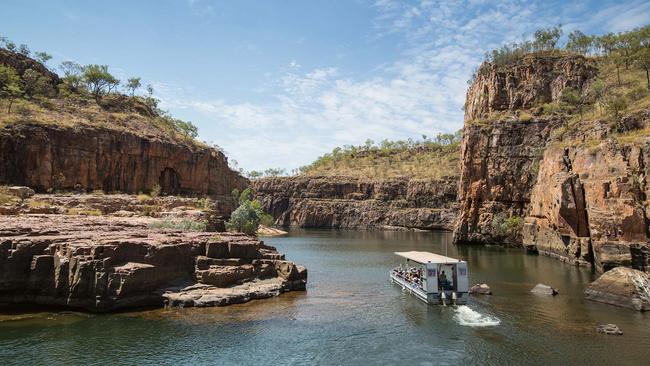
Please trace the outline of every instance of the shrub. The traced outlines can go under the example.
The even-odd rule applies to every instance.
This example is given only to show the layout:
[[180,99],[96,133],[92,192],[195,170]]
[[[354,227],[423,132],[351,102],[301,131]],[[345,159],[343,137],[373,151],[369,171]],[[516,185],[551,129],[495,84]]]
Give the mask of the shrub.
[[560,112],[561,111],[561,107],[556,103],[547,103],[542,106],[543,113],[546,115],[555,114]]
[[269,227],[274,225],[275,221],[274,217],[271,215],[266,213],[262,215],[261,220],[261,225],[263,225]]
[[205,231],[207,227],[207,221],[197,221],[186,219],[178,221],[170,220],[163,220],[155,222],[149,225],[150,228],[162,228],[173,229],[183,231]]
[[73,208],[71,208],[67,210],[67,214],[70,215],[93,216],[101,216],[102,212],[98,210],[94,209]]
[[5,186],[0,186],[0,205],[4,205],[12,202],[15,198],[11,193],[10,195],[8,188]]
[[[261,208],[261,205],[259,201],[250,199],[251,192],[249,188],[247,188],[239,194],[237,201],[239,202],[239,206],[231,215],[230,219],[227,223],[227,228],[232,231],[236,231],[245,233],[251,235],[255,234],[261,222],[264,220],[268,222],[269,218],[264,216],[266,215]],[[234,199],[238,192],[237,190],[233,190],[232,194]]]
[[519,121],[524,122],[528,122],[533,119],[532,115],[526,112],[521,112],[519,116]]
[[493,230],[497,235],[507,239],[515,239],[520,233],[523,227],[523,218],[515,215],[505,218],[505,215],[499,214],[494,216],[492,223]]
[[150,194],[151,197],[155,198],[159,196],[161,192],[161,187],[159,184],[155,184],[152,188]]
[[144,215],[153,217],[157,215],[158,213],[162,211],[161,207],[157,205],[142,205],[139,207],[139,211]]

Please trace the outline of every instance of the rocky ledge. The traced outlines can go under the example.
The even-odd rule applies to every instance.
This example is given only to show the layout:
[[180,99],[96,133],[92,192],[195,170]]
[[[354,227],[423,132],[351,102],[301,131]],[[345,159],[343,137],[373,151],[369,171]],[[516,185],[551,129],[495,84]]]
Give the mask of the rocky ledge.
[[216,306],[275,296],[286,291],[306,289],[307,269],[286,260],[276,249],[250,236],[236,233],[185,232],[171,229],[151,228],[158,219],[145,217],[74,216],[45,215],[0,216],[0,303],[51,305],[85,309],[94,312],[104,312],[131,307],[154,306]]

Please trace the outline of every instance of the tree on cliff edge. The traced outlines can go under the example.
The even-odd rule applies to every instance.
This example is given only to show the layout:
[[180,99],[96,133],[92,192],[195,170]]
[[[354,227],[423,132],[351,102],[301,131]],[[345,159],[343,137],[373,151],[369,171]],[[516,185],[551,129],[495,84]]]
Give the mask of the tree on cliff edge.
[[91,64],[93,65],[88,65],[83,68],[83,79],[92,95],[97,99],[104,95],[109,93],[119,85],[120,81],[111,74],[109,73],[107,65],[99,65]]
[[22,96],[24,92],[22,87],[20,78],[14,69],[8,66],[0,65],[0,96],[6,98],[9,102],[7,113],[11,113],[11,108],[15,98]]

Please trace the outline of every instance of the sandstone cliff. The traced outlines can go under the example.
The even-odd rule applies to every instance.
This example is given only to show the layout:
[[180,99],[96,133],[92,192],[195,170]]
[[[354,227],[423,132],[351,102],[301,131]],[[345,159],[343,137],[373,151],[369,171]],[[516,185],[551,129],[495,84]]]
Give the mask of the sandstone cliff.
[[457,182],[455,178],[446,178],[438,180],[411,180],[402,178],[374,181],[348,177],[287,177],[283,178],[268,178],[251,181],[256,198],[260,200],[264,209],[273,215],[278,225],[311,228],[380,229],[452,229],[456,210],[456,190]]
[[[645,271],[650,271],[650,224],[648,220],[650,207],[647,200],[650,189],[647,180],[650,169],[650,135],[633,144],[626,144],[609,135],[605,129],[605,138],[595,146],[555,143],[546,150],[540,167],[538,181],[532,193],[530,211],[525,223],[523,241],[526,247],[571,263],[593,265],[600,271],[606,271],[618,266],[624,266]],[[633,125],[650,126],[650,112],[646,111],[626,117],[636,121]]]
[[581,91],[597,74],[596,62],[583,56],[573,55],[550,55],[530,54],[515,62],[507,65],[482,64],[474,81],[467,91],[465,106],[465,122],[471,122],[480,118],[491,119],[491,114],[495,112],[520,110],[539,106],[544,103],[557,101],[560,97],[562,90],[567,87]]
[[[602,272],[622,265],[648,272],[650,268],[650,240],[648,214],[648,186],[647,181],[650,144],[650,112],[644,107],[621,118],[602,116],[587,120],[579,116],[563,113],[545,113],[538,102],[555,103],[564,88],[571,87],[584,97],[596,74],[593,61],[580,56],[537,57],[527,56],[510,67],[484,66],[467,93],[460,190],[461,207],[455,234],[456,243],[492,243],[519,246],[575,264],[591,266]],[[504,236],[494,222],[504,217],[524,218],[523,230],[512,236]]]
[[235,188],[241,189],[247,185],[247,180],[229,168],[226,157],[220,152],[210,148],[157,138],[149,138],[128,132],[88,126],[69,128],[52,125],[28,124],[6,125],[0,132],[0,184],[16,184],[29,186],[39,191],[53,189],[93,191],[100,190],[107,192],[119,191],[129,193],[147,190],[158,184],[165,194],[218,195],[226,196]]
[[307,273],[305,268],[288,261],[272,247],[246,235],[234,233],[185,232],[169,229],[152,229],[150,224],[157,219],[147,218],[86,217],[62,215],[24,215],[20,216],[0,216],[0,303],[54,305],[85,309],[90,311],[101,312],[137,306],[216,306],[247,301],[251,299],[275,296],[285,291],[305,289]]
[[[455,232],[455,243],[493,243],[511,245],[521,245],[521,236],[504,237],[495,227],[495,222],[501,217],[523,216],[527,212],[532,188],[536,180],[538,163],[551,136],[551,131],[563,123],[562,117],[541,116],[541,104],[557,101],[564,87],[582,88],[590,82],[597,72],[594,62],[581,56],[529,55],[510,65],[482,65],[473,84],[468,89],[465,106],[465,122],[461,152],[461,173],[459,193],[460,213]],[[519,109],[538,107],[525,116]]]

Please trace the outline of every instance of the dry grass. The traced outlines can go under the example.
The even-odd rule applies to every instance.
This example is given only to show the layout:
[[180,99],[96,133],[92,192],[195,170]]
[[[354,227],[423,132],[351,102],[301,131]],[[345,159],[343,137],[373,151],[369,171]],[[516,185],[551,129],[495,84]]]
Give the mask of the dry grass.
[[66,213],[69,215],[91,216],[101,216],[102,212],[98,210],[94,209],[73,208],[69,208]]
[[457,176],[460,171],[460,148],[459,143],[437,149],[412,149],[388,153],[374,152],[352,156],[345,156],[332,160],[303,172],[303,175],[312,176],[328,176],[341,175],[374,179],[385,179],[402,176],[418,179],[438,179],[444,176]]
[[0,205],[4,205],[12,203],[17,199],[14,195],[10,194],[7,186],[0,186]]
[[72,101],[53,98],[40,98],[31,100],[25,99],[18,99],[14,101],[11,113],[7,113],[8,101],[0,98],[0,128],[8,125],[25,124],[40,124],[44,125],[71,128],[87,126],[131,133],[141,136],[158,138],[182,143],[188,145],[203,146],[205,145],[181,133],[172,126],[164,118],[147,116],[129,110],[121,111],[107,111],[93,100]]

